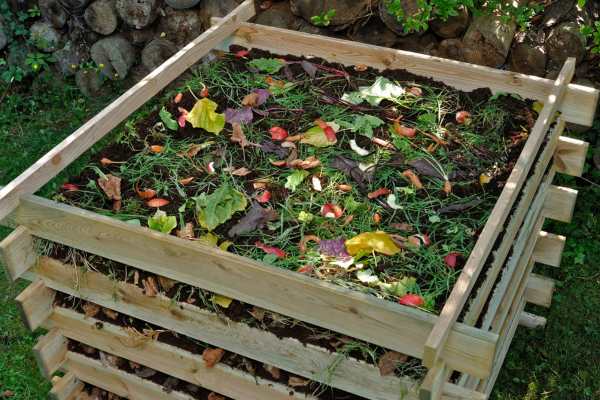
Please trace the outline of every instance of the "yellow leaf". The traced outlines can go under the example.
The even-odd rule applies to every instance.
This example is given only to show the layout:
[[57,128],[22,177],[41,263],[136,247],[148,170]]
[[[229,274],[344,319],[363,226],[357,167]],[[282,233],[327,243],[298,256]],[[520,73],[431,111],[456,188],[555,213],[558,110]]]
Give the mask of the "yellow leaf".
[[361,250],[369,252],[373,251],[388,255],[394,255],[401,251],[393,242],[387,233],[380,231],[375,232],[366,232],[358,235],[351,239],[346,241],[345,244],[347,250],[350,255],[355,255],[361,251]]
[[[544,104],[543,102],[535,101],[532,106],[532,108],[539,114],[537,115],[541,114],[542,110],[543,110]],[[556,118],[560,116],[560,112],[556,112],[554,116],[554,119],[550,122],[554,123]]]
[[227,251],[228,247],[232,245],[233,243],[229,241],[224,241],[226,242],[221,243],[221,245],[219,245],[219,248],[224,251]]
[[224,114],[219,114],[215,112],[218,106],[217,104],[206,98],[203,98],[196,103],[190,113],[186,117],[186,121],[191,123],[194,128],[202,128],[209,132],[217,134],[224,128],[226,119]]
[[[318,126],[315,126],[307,131],[305,134],[309,136],[309,138],[303,139],[299,143],[305,144],[309,144],[314,146],[321,147],[331,146],[337,143],[337,139],[333,142],[329,141],[323,129]],[[340,128],[340,126],[334,122],[327,122],[328,125],[337,133]]]
[[221,306],[225,308],[228,308],[231,303],[233,299],[229,297],[215,293],[214,293],[212,297],[211,298],[212,301]]

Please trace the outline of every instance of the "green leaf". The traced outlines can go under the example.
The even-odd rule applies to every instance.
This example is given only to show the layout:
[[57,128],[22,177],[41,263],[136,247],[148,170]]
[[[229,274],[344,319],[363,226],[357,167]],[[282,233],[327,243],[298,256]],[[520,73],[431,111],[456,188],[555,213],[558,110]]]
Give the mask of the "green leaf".
[[287,92],[297,85],[296,83],[291,83],[287,82],[284,86],[278,85],[273,85],[269,87],[269,92],[273,95],[279,95],[283,94]]
[[249,66],[254,67],[267,72],[270,74],[274,74],[278,72],[281,68],[285,66],[285,63],[276,58],[266,59],[265,57],[260,59],[255,59],[248,63]]
[[284,188],[289,189],[293,192],[295,192],[298,187],[306,178],[309,174],[309,172],[304,170],[297,170],[291,175],[287,177],[287,183],[286,183]]
[[355,122],[351,130],[353,132],[357,132],[372,139],[373,133],[373,129],[383,124],[384,121],[375,116],[367,115],[355,115]]
[[167,234],[169,234],[177,225],[176,217],[172,216],[168,217],[165,211],[158,210],[154,216],[148,220],[148,225],[150,229]]
[[399,96],[403,94],[404,90],[398,85],[383,77],[378,77],[374,84],[369,87],[358,87],[362,97],[366,100],[373,106],[377,106],[382,100],[386,99],[394,101]]
[[357,278],[362,282],[367,283],[373,283],[378,281],[378,278],[372,274],[372,270],[368,269],[370,270],[358,270],[356,274]]
[[414,291],[416,287],[416,278],[412,277],[404,277],[403,279],[397,282],[391,283],[384,283],[380,282],[379,285],[381,289],[390,294],[394,294],[398,296],[398,297],[402,297]]
[[333,10],[328,11],[326,17],[327,15],[327,19],[331,19],[331,18],[334,14],[336,10],[335,9],[331,9]]
[[585,6],[586,2],[586,0],[578,0],[578,5],[581,9],[582,8]]
[[247,201],[243,194],[236,190],[230,189],[229,184],[224,184],[210,195],[204,193],[197,197],[190,198],[180,210],[191,207],[195,202],[195,207],[198,221],[202,227],[210,231],[214,229],[219,225],[230,219],[235,212],[244,210],[247,205]]
[[175,131],[178,129],[178,122],[172,119],[172,114],[165,109],[165,107],[164,107],[160,110],[159,115],[160,117],[163,122],[167,127],[168,128]]
[[194,128],[202,128],[209,132],[217,134],[224,128],[226,120],[225,115],[216,113],[215,111],[218,105],[206,98],[203,98],[196,103],[191,112],[186,116],[186,121],[191,123]]
[[511,94],[511,98],[512,97],[520,101],[523,101],[523,98],[520,96],[516,94]]
[[[334,142],[330,142],[327,138],[323,129],[317,126],[308,130],[305,134],[310,137],[307,139],[301,139],[300,143],[312,145],[318,147],[324,147],[331,146],[337,143],[337,138]],[[337,123],[333,122],[327,122],[328,125],[337,133],[340,127]]]
[[108,179],[107,177],[98,167],[94,166],[90,166],[90,168],[96,172],[99,176],[99,177],[104,179],[108,181]]

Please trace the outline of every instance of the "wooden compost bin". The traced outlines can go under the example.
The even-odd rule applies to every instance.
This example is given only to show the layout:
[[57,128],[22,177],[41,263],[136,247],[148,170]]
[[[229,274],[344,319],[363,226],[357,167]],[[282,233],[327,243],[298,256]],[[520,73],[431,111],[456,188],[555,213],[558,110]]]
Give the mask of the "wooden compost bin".
[[[130,399],[184,399],[186,395],[164,392],[158,386],[67,350],[69,338],[240,400],[289,398],[290,387],[257,380],[251,375],[219,364],[208,371],[199,357],[163,343],[136,349],[122,344],[127,335],[117,326],[105,323],[102,330],[94,329],[95,320],[61,308],[52,308],[58,290],[290,372],[373,400],[412,399],[484,399],[489,395],[518,323],[533,326],[544,321],[522,312],[526,302],[549,306],[554,281],[531,273],[535,261],[558,266],[565,238],[540,231],[545,217],[569,222],[577,191],[550,185],[555,171],[580,176],[588,144],[561,136],[566,122],[592,125],[599,91],[569,83],[574,72],[575,60],[568,60],[554,81],[406,52],[246,23],[254,14],[254,3],[248,0],[223,19],[212,20],[215,25],[141,81],[4,188],[0,188],[0,221],[17,229],[0,244],[0,261],[9,279],[26,278],[34,283],[16,299],[27,329],[42,327],[51,330],[33,349],[43,375],[49,378],[58,369],[70,372],[50,392],[53,399],[78,398],[84,381]],[[545,102],[544,106],[520,156],[441,314],[437,316],[255,261],[31,195],[211,49],[227,50],[232,43],[282,54],[311,55],[348,65],[363,64],[379,69],[402,68],[466,91],[486,86],[495,92],[508,92]],[[323,348],[301,345],[296,339],[278,339],[274,335],[226,319],[186,303],[170,308],[170,300],[162,296],[148,297],[133,284],[111,281],[108,277],[35,255],[33,236],[46,239],[192,285],[421,359],[429,370],[420,387],[410,377],[381,376],[377,367],[352,359],[344,359],[330,376],[320,375],[337,357]],[[490,254],[493,261],[476,291],[472,290]],[[448,381],[453,370],[462,373],[456,384]],[[561,116],[552,124],[556,111]]]

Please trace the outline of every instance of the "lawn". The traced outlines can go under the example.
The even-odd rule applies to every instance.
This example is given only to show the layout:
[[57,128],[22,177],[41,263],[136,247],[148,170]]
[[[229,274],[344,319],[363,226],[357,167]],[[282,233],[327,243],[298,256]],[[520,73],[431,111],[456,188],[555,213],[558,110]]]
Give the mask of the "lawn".
[[[600,399],[600,356],[598,347],[600,299],[600,276],[597,271],[600,264],[600,220],[597,200],[600,194],[600,172],[593,167],[590,151],[585,180],[560,176],[553,183],[579,189],[579,195],[572,224],[550,223],[544,229],[553,233],[565,235],[568,239],[561,268],[537,266],[534,272],[557,279],[558,285],[550,309],[528,306],[527,310],[548,319],[547,328],[535,331],[519,327],[491,399]],[[32,89],[26,93],[9,93],[0,106],[0,142],[4,144],[0,159],[0,185],[6,185],[51,148],[106,105],[119,90],[109,92],[104,98],[91,100],[80,97],[76,88],[67,85],[58,89]],[[39,373],[31,349],[43,331],[39,330],[31,334],[24,331],[13,300],[28,285],[24,281],[10,285],[0,274],[0,313],[2,353],[0,357],[0,394],[6,390],[15,390],[13,399],[47,399],[50,385]],[[46,196],[53,192],[68,175],[76,174],[87,156],[85,154],[77,163],[39,191],[39,195]],[[592,151],[600,128],[598,123],[594,129],[581,138],[592,142]],[[11,231],[0,227],[0,240]],[[5,90],[0,83],[0,93]]]

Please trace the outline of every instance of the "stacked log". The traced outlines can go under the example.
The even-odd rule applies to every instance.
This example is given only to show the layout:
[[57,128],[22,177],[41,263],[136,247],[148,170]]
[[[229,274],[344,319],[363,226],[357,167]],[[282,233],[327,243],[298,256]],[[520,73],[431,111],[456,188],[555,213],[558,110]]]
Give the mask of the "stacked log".
[[210,22],[210,18],[215,17],[224,17],[243,2],[243,0],[203,0],[200,4],[200,17],[202,21],[204,29],[208,29],[211,25]]
[[96,65],[99,67],[102,74],[112,80],[119,81],[123,80],[127,75],[128,71],[132,68],[136,52],[132,45],[127,41],[123,35],[119,34],[114,34],[99,41],[92,46],[91,51],[91,56]]
[[348,37],[353,40],[362,43],[385,47],[393,47],[397,41],[397,36],[392,30],[387,27],[377,15],[372,15],[372,16],[357,20],[350,29],[348,33]]
[[30,38],[36,46],[39,49],[44,52],[51,52],[57,50],[63,36],[58,32],[54,26],[46,22],[38,21],[31,26],[30,31]]
[[309,22],[313,22],[311,17],[329,13],[330,10],[336,10],[329,22],[329,25],[334,31],[344,29],[355,23],[357,19],[367,14],[371,1],[369,0],[290,0],[293,8],[300,15]]
[[126,23],[132,27],[139,29],[146,27],[158,18],[160,9],[161,1],[159,0],[116,0],[116,6],[119,17]]
[[181,47],[197,38],[202,32],[202,24],[196,11],[191,9],[174,9],[168,6],[164,11],[164,16],[161,16],[159,24],[159,30],[164,33],[166,38]]
[[449,16],[445,22],[438,14],[429,24],[430,29],[437,35],[444,39],[450,39],[460,37],[466,29],[470,21],[470,12],[466,6],[461,6],[455,9],[459,14],[455,16]]
[[[411,30],[406,31],[403,25],[403,20],[399,20],[397,15],[389,12],[386,0],[379,0],[379,13],[380,17],[390,30],[397,34],[397,35],[404,36],[415,32]],[[401,0],[401,7],[405,17],[417,14],[419,9],[416,0]],[[422,30],[421,33],[425,33]]]
[[291,4],[288,2],[279,2],[281,3],[276,3],[271,6],[257,18],[255,23],[284,29],[293,29],[295,17],[291,9]]
[[449,39],[445,39],[441,41],[438,47],[438,56],[440,57],[457,61],[462,61],[461,48],[462,42],[462,38],[451,38]]
[[47,22],[52,25],[56,28],[62,28],[66,24],[68,17],[66,10],[58,0],[39,0],[38,5],[42,18]]
[[586,53],[587,37],[581,33],[580,28],[587,26],[591,26],[591,19],[585,6],[583,8],[579,7],[578,2],[574,0],[571,3],[571,9],[567,17],[567,21],[559,24],[552,29],[548,38],[546,45],[548,56],[561,66],[569,57],[575,57],[578,63],[584,59]]
[[157,68],[164,62],[175,54],[178,50],[177,46],[164,38],[156,38],[145,46],[141,54],[142,63],[146,69],[150,72],[154,71]]
[[102,35],[109,35],[116,31],[119,26],[121,21],[118,16],[116,6],[116,0],[98,0],[86,8],[84,15],[85,23],[94,31]]
[[529,75],[542,76],[546,68],[547,57],[543,47],[543,31],[539,31],[540,34],[535,34],[532,30],[525,32],[519,32],[513,46],[510,50],[507,60],[507,65],[510,71],[521,73]]

